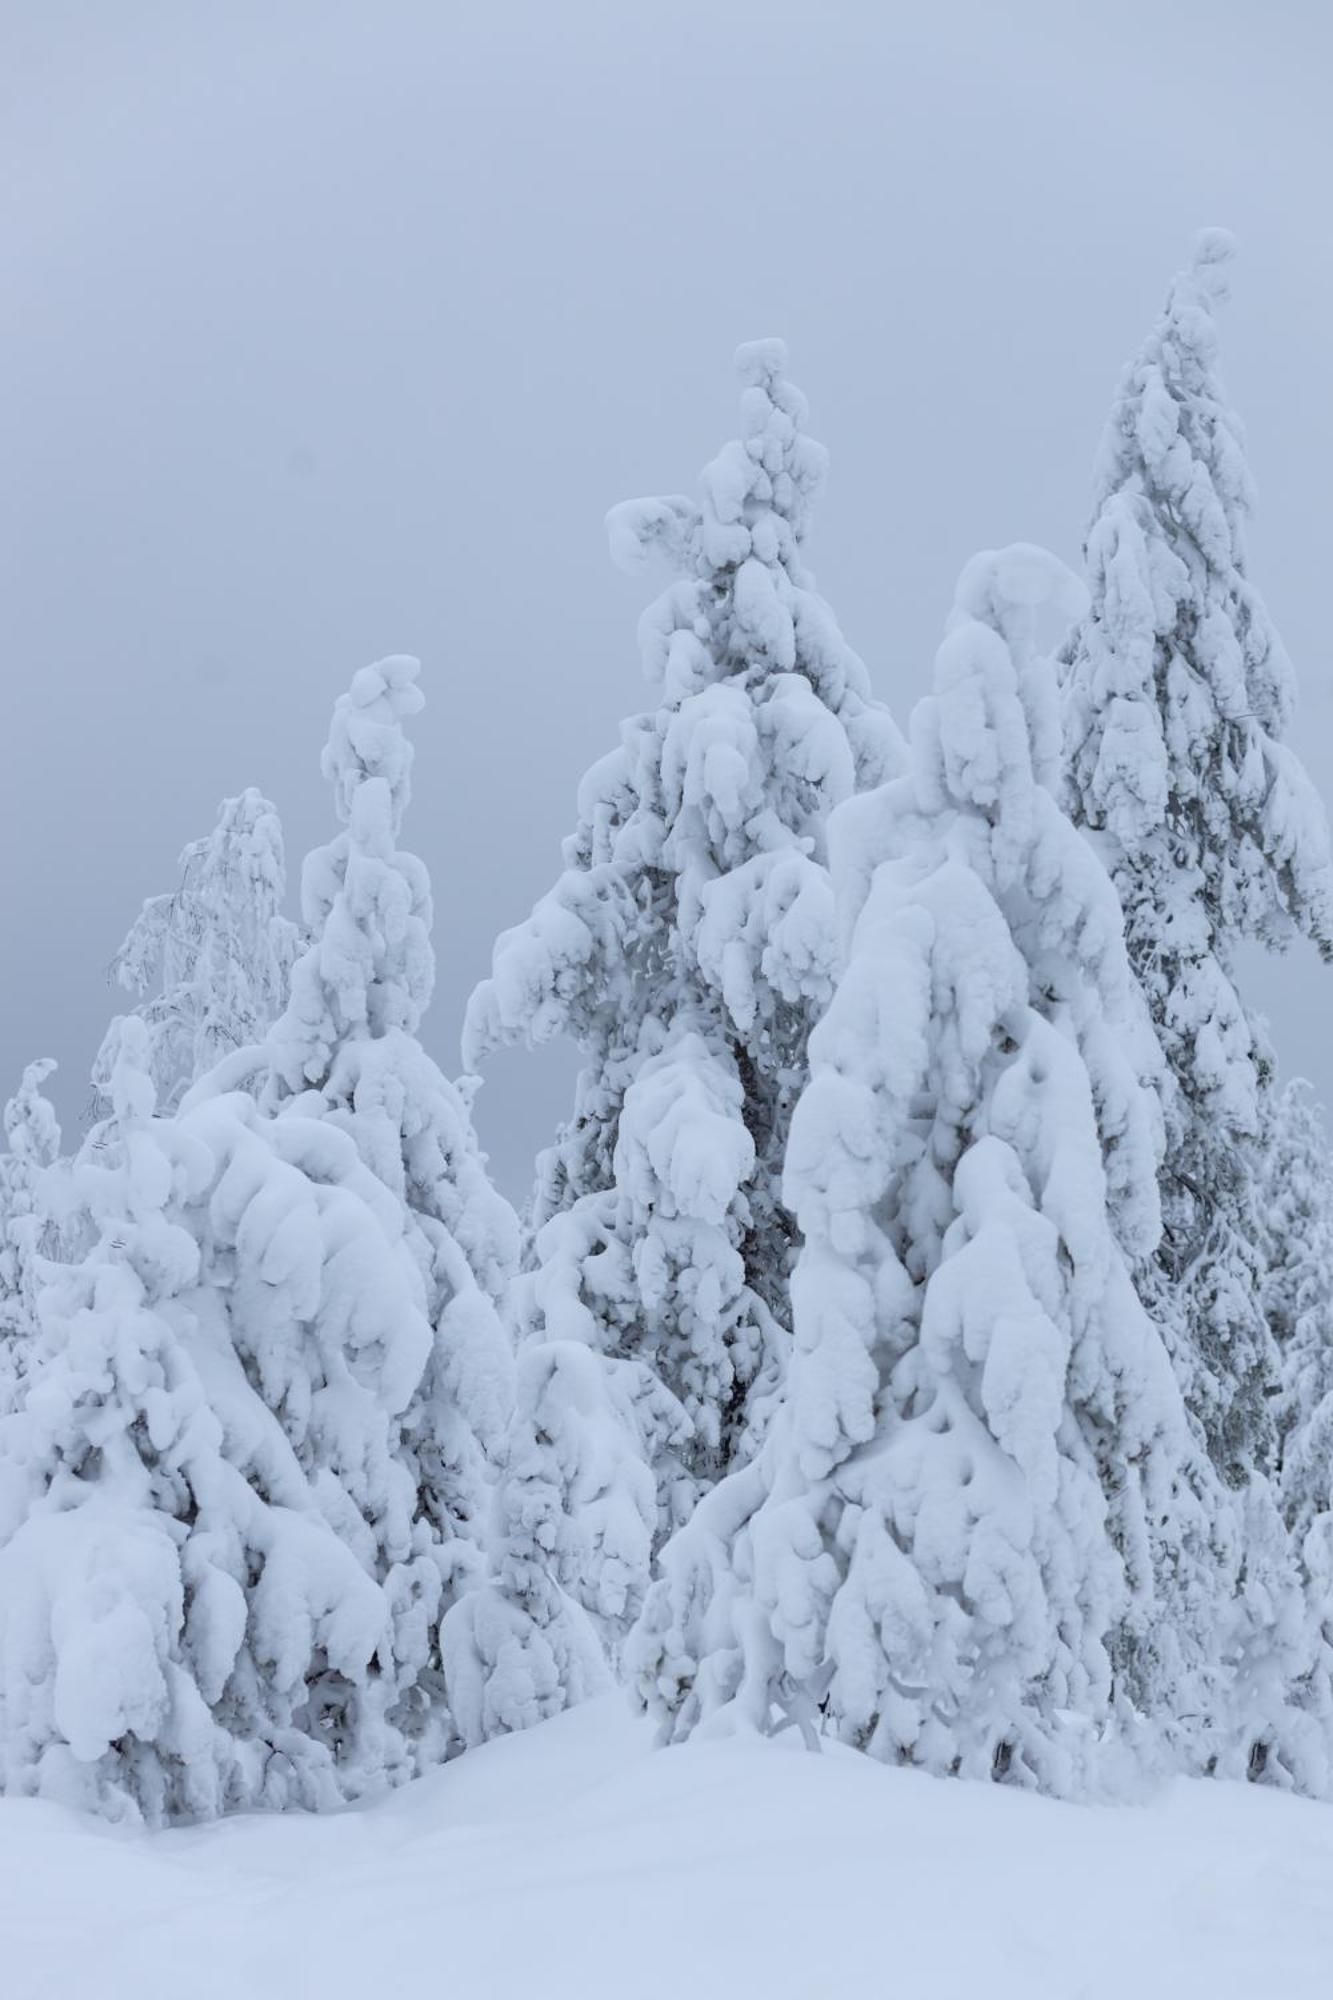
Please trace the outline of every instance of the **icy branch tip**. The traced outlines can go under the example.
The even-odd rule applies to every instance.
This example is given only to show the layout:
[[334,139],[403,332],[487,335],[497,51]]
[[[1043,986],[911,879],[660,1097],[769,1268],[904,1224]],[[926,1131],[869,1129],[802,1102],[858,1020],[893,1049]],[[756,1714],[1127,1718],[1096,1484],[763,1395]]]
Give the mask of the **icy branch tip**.
[[693,502],[684,496],[663,496],[635,499],[619,503],[607,512],[605,523],[612,563],[624,573],[633,574],[642,569],[653,553],[663,554],[671,563],[680,564],[692,528],[697,524],[698,511]]

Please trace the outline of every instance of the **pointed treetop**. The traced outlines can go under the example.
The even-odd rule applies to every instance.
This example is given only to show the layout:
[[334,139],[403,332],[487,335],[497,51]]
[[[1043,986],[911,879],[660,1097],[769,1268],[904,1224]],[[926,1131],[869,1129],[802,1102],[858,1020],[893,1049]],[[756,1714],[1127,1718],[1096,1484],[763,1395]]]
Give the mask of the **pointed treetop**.
[[[1168,378],[1194,357],[1205,371],[1214,364],[1218,339],[1216,313],[1229,302],[1231,266],[1237,251],[1236,238],[1224,228],[1205,228],[1196,234],[1189,262],[1178,271],[1171,284],[1163,317],[1147,350],[1159,349]],[[1174,366],[1169,352],[1175,349]]]
[[780,339],[770,338],[741,345],[734,360],[742,382],[740,437],[729,441],[701,473],[704,507],[683,496],[651,497],[624,501],[607,512],[606,523],[612,561],[628,574],[640,569],[651,554],[660,554],[677,573],[731,574],[752,557],[765,565],[781,565],[799,582],[798,549],[809,525],[812,507],[827,470],[827,451],[803,432],[808,410],[805,397],[786,377],[787,349]]
[[[1039,621],[1049,619],[1052,641],[1060,636],[1054,622],[1062,619],[1067,629],[1087,613],[1088,595],[1083,584],[1056,555],[1033,543],[1018,543],[974,555],[960,574],[945,641],[936,660],[942,734],[957,753],[959,731],[966,742],[983,714],[990,718],[990,729],[963,758],[964,767],[979,752],[984,765],[1005,744],[1003,763],[1023,775],[1019,799],[1030,779],[1057,792],[1061,735],[1054,667],[1039,645]],[[1009,659],[998,657],[993,644],[979,643],[978,627],[1001,640]],[[955,796],[971,796],[967,786]]]
[[41,1085],[58,1067],[54,1058],[42,1058],[25,1065],[18,1090],[4,1107],[3,1126],[10,1151],[17,1157],[31,1158],[37,1165],[44,1166],[54,1161],[59,1149],[60,1131],[54,1110],[42,1094]]
[[737,371],[745,382],[769,389],[787,372],[788,353],[785,341],[778,337],[768,337],[738,345],[733,361]]
[[1198,236],[1192,260],[1172,282],[1164,310],[1123,374],[1098,457],[1094,478],[1093,525],[1114,495],[1124,489],[1143,494],[1158,511],[1174,552],[1189,564],[1197,559],[1219,572],[1244,570],[1244,526],[1254,501],[1238,419],[1227,401],[1218,370],[1219,331],[1216,310],[1225,300],[1234,239],[1224,230],[1208,229]]
[[1010,643],[1031,644],[1037,611],[1048,604],[1072,622],[1086,614],[1089,605],[1086,587],[1058,557],[1037,544],[1014,543],[1000,550],[982,550],[966,563],[956,585],[953,621],[968,616],[989,625]]
[[360,670],[335,706],[321,768],[334,787],[337,814],[346,831],[306,856],[301,901],[312,943],[293,969],[288,1005],[268,1036],[277,1075],[289,1092],[326,1081],[340,1046],[400,1029],[414,1035],[432,992],[434,976],[429,881],[421,861],[396,846],[409,796],[413,750],[402,723],[425,705],[416,681],[420,663],[408,656],[392,656]]
[[1209,226],[1199,231],[1195,239],[1190,272],[1202,288],[1221,303],[1226,299],[1228,288],[1229,268],[1237,253],[1237,240],[1228,229]]
[[[172,1113],[186,1091],[226,1053],[256,1043],[284,1003],[290,971],[300,942],[298,929],[281,913],[287,881],[282,830],[276,808],[257,790],[252,788],[222,801],[211,833],[186,845],[180,857],[180,879],[175,891],[147,898],[111,964],[112,974],[139,1001],[134,1010],[148,1025],[152,1074],[161,1112]],[[94,1086],[100,1097],[109,1075],[109,1058],[95,1069]]]
[[113,1120],[124,1130],[144,1124],[152,1118],[156,1107],[156,1092],[150,1073],[150,1048],[147,1027],[137,1015],[118,1016],[103,1043],[103,1055],[107,1063],[109,1095]]
[[[767,562],[790,555],[781,529],[786,523],[798,543],[807,530],[811,507],[828,468],[825,449],[802,433],[809,409],[804,395],[786,377],[787,356],[785,343],[775,337],[741,345],[734,362],[745,386],[741,398],[742,439],[728,443],[704,471],[703,485],[711,513],[724,530],[743,523],[750,529],[750,545],[738,559],[752,552]],[[765,515],[778,530],[776,538],[764,532]]]
[[320,768],[334,786],[338,818],[350,827],[355,842],[388,853],[397,834],[409,799],[413,748],[402,727],[403,720],[421,711],[425,698],[416,683],[421,667],[415,657],[400,655],[386,658],[358,671],[348,691],[337,700]]

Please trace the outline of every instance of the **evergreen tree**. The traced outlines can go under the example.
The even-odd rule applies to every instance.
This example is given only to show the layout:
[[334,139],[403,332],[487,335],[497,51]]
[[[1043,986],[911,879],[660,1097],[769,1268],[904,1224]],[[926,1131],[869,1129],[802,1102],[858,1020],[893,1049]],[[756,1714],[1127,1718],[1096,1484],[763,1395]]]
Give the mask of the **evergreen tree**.
[[471,1120],[469,1089],[445,1078],[417,1036],[434,985],[431,882],[420,858],[396,846],[409,797],[413,750],[402,725],[423,706],[417,660],[396,655],[361,670],[337,704],[322,761],[343,830],[307,856],[302,875],[302,913],[309,944],[292,969],[287,1004],[263,1040],[220,1061],[186,1099],[187,1107],[227,1091],[244,1090],[270,1118],[318,1119],[350,1136],[362,1161],[403,1209],[436,1343],[410,1419],[420,1454],[421,1505],[444,1534],[481,1548],[492,1460],[500,1448],[512,1406],[512,1360],[500,1314],[517,1257],[518,1221],[489,1178]]
[[150,1031],[150,1068],[162,1113],[173,1110],[186,1090],[224,1055],[261,1038],[286,1003],[288,979],[300,944],[299,929],[281,913],[286,884],[282,832],[276,809],[253,788],[223,802],[213,833],[187,846],[180,857],[181,880],[176,892],[147,899],[111,966],[121,986],[141,997],[136,1010]]
[[1264,1150],[1265,1177],[1261,1203],[1267,1234],[1265,1309],[1281,1352],[1283,1393],[1277,1407],[1281,1457],[1280,1486],[1283,1510],[1298,1549],[1303,1549],[1311,1527],[1318,1519],[1326,1536],[1333,1491],[1333,1179],[1323,1121],[1307,1085],[1297,1079],[1276,1096],[1272,1107],[1271,1132]]
[[1074,819],[1098,837],[1124,909],[1129,952],[1168,1063],[1162,1093],[1169,1135],[1161,1179],[1164,1232],[1143,1293],[1170,1336],[1181,1381],[1215,1463],[1234,1487],[1273,1465],[1277,1352],[1262,1307],[1266,1281],[1263,1220],[1256,1206],[1273,1059],[1235,984],[1235,949],[1246,938],[1274,947],[1303,932],[1328,956],[1333,929],[1328,841],[1322,808],[1294,753],[1283,743],[1294,701],[1292,670],[1247,571],[1243,533],[1253,500],[1239,430],[1218,378],[1216,310],[1225,297],[1231,238],[1209,230],[1172,288],[1165,311],[1122,380],[1100,455],[1087,555],[1092,604],[1069,649],[1065,688],[1067,804]]
[[464,1710],[453,1716],[439,1630],[449,1608],[486,1581],[492,1482],[511,1407],[511,1360],[497,1305],[515,1255],[515,1219],[488,1183],[462,1092],[441,1077],[415,1037],[432,978],[429,887],[422,864],[395,848],[412,760],[402,721],[420,705],[415,662],[395,658],[363,671],[337,705],[325,760],[345,830],[308,860],[303,888],[311,945],[293,970],[289,1004],[260,1043],[227,1056],[191,1088],[172,1118],[155,1118],[150,1025],[132,1016],[107,1039],[110,1114],[52,1190],[64,1199],[69,1262],[53,1268],[41,1296],[42,1340],[0,1449],[0,1765],[4,1785],[160,1819],[259,1805],[330,1804],[405,1777],[470,1740],[468,1658],[454,1646]]
[[525,1345],[518,1357],[516,1400],[497,1497],[495,1574],[489,1585],[463,1595],[445,1618],[441,1642],[453,1718],[467,1745],[531,1726],[613,1685],[609,1662],[630,1607],[637,1608],[656,1526],[657,1497],[633,1403],[635,1364],[609,1362],[578,1341],[541,1341]]
[[637,1445],[655,1462],[664,1523],[685,1519],[698,1493],[750,1453],[762,1431],[788,1347],[794,1230],[779,1187],[791,1109],[805,1078],[807,1036],[830,994],[835,951],[826,862],[826,821],[834,805],[897,766],[901,741],[804,568],[803,547],[826,456],[804,433],[805,401],[786,379],[782,344],[769,340],[740,349],[742,432],[704,471],[700,504],[679,497],[627,503],[608,516],[613,555],[628,566],[665,555],[675,579],[640,624],[644,665],[657,705],[622,725],[620,746],[586,775],[562,877],[525,923],[498,940],[491,979],[473,997],[464,1044],[468,1062],[507,1042],[571,1035],[585,1055],[573,1116],[541,1163],[533,1213],[535,1245],[518,1312],[524,1337],[589,1345],[611,1361],[649,1369],[659,1391],[633,1380],[611,1400],[637,1410]]
[[667,1548],[631,1649],[639,1691],[672,1736],[725,1709],[765,1728],[784,1717],[892,1759],[1073,1791],[1112,1774],[1113,1723],[1186,1717],[1205,1746],[1223,1734],[1212,1654],[1232,1644],[1230,1617],[1207,1565],[1209,1470],[1190,1467],[1189,1429],[1164,1343],[1138,1300],[1131,1272],[1155,1247],[1160,1113],[1151,1081],[1159,1056],[1127,960],[1115,892],[1097,857],[1059,808],[1059,719],[1053,667],[1034,650],[1034,616],[1052,596],[1069,609],[1071,578],[1044,552],[1020,545],[967,567],[930,696],[912,717],[913,771],[836,814],[831,843],[849,953],[835,995],[811,1042],[811,1076],[793,1121],[785,1184],[805,1239],[793,1286],[797,1345],[783,1407],[759,1458],[714,1489]]
[[500,1314],[517,1257],[518,1227],[512,1210],[490,1181],[472,1123],[467,1092],[444,1077],[417,1037],[434,984],[431,892],[425,865],[396,845],[410,793],[412,750],[402,724],[423,705],[416,660],[394,656],[362,670],[337,705],[323,761],[343,831],[306,859],[301,905],[311,944],[293,969],[289,1002],[265,1041],[256,1089],[262,1107],[275,1115],[319,1118],[350,1134],[361,1158],[406,1211],[409,1241],[420,1267],[436,1344],[410,1419],[419,1451],[422,1507],[442,1534],[482,1544],[491,1467],[503,1441],[512,1399],[512,1361]]
[[5,1106],[2,1123],[7,1147],[0,1157],[0,1413],[7,1407],[25,1365],[25,1351],[35,1331],[38,1258],[53,1247],[38,1195],[39,1179],[59,1158],[61,1131],[53,1108],[42,1093],[42,1085],[57,1065],[46,1057],[26,1066],[18,1090]]
[[[1333,1301],[1329,1290],[1333,1265],[1333,1174],[1322,1116],[1305,1083],[1294,1081],[1272,1100],[1264,1153],[1265,1179],[1261,1194],[1267,1247],[1264,1306],[1280,1350],[1283,1392],[1276,1406],[1279,1447],[1278,1494],[1302,1581],[1302,1606],[1308,1627],[1304,1703],[1317,1716],[1333,1674]],[[1268,1733],[1256,1735],[1256,1754],[1269,1761]],[[1285,1592],[1276,1601],[1276,1609],[1292,1622]]]

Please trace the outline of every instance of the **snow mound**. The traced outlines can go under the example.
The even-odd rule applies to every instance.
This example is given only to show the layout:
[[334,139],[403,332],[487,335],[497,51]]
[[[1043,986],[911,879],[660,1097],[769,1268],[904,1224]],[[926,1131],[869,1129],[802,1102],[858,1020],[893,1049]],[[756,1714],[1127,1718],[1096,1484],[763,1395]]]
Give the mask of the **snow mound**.
[[839,1994],[931,1994],[931,2000],[1170,2000],[1205,1992],[1213,2000],[1324,2000],[1333,1953],[1333,1810],[1255,1787],[1178,1782],[1141,1806],[1078,1808],[1002,1787],[933,1780],[837,1749],[811,1756],[791,1742],[732,1737],[654,1753],[647,1730],[613,1696],[482,1748],[369,1808],[316,1817],[260,1816],[153,1835],[110,1828],[43,1801],[0,1801],[0,1945],[6,2000],[53,2000],[93,1991],[103,2000],[189,1994],[192,2000],[363,2000],[390,1979],[398,1991],[446,1978],[457,2000],[722,2000],[821,2000]]

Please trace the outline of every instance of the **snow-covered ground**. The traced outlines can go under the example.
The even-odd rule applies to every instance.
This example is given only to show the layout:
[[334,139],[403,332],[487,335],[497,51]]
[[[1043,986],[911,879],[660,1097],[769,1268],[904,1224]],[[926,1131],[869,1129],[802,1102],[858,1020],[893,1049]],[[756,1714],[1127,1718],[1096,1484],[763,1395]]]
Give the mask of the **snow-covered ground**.
[[0,1991],[6,2000],[213,2000],[392,2000],[408,1986],[467,2000],[906,2000],[1323,2000],[1333,1988],[1333,1809],[1242,1786],[1174,1783],[1144,1807],[1076,1808],[1021,1793],[889,1770],[844,1751],[811,1756],[794,1743],[728,1739],[654,1753],[646,1730],[612,1698],[482,1749],[371,1809],[324,1817],[252,1817],[157,1835],[107,1828],[47,1804],[0,1800]]

